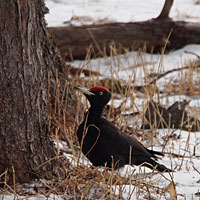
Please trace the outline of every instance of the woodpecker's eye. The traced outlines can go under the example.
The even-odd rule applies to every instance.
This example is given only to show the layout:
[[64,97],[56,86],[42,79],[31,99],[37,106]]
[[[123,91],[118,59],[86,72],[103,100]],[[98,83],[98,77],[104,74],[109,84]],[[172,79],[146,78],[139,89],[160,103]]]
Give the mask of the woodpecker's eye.
[[103,92],[101,91],[100,90],[99,95],[103,95]]

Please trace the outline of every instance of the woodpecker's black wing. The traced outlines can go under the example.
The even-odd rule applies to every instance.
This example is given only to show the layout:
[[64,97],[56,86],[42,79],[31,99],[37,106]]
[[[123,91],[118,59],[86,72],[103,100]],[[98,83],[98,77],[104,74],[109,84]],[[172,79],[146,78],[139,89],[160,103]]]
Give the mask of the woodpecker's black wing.
[[[143,164],[151,169],[153,165],[155,167],[160,171],[170,171],[166,167],[159,164],[151,158],[156,158],[153,151],[147,149],[139,142],[134,138],[128,136],[124,134],[116,127],[111,123],[105,119],[102,118],[97,121],[87,124],[87,132],[84,138],[84,142],[82,144],[82,149],[83,153],[87,156],[92,163],[97,166],[104,166],[113,167],[117,168],[122,167],[126,164],[139,165]],[[81,141],[83,129],[83,125],[78,128],[77,134],[79,138],[79,142]],[[145,163],[151,164],[149,165]]]
[[106,146],[108,146],[109,151],[113,153],[113,155],[118,155],[117,158],[121,158],[125,164],[142,165],[146,166],[152,169],[154,166],[159,171],[172,171],[164,166],[158,163],[154,160],[151,158],[157,158],[156,155],[164,155],[161,153],[156,151],[150,150],[146,148],[139,142],[134,138],[124,134],[116,127],[111,123],[105,119],[102,119],[103,123],[100,123],[104,125],[100,125],[102,132],[105,137],[104,142],[109,144]]

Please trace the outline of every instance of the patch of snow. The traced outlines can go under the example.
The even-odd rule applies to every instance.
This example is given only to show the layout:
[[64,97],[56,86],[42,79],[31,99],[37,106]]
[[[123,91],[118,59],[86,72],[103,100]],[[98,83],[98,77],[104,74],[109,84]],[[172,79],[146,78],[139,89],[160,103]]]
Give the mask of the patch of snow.
[[[50,13],[46,15],[46,18],[49,26],[64,26],[63,21],[70,21],[74,17],[80,17],[87,16],[89,20],[86,20],[81,23],[79,21],[75,21],[71,24],[77,25],[83,24],[90,24],[103,19],[108,19],[115,22],[130,22],[147,20],[152,18],[156,18],[159,14],[163,6],[164,1],[156,0],[152,0],[148,1],[142,0],[139,1],[135,0],[99,0],[72,0],[74,1],[66,0],[46,0],[46,5],[49,9]],[[175,0],[171,10],[170,15],[174,20],[185,20],[189,21],[198,22],[200,18],[200,5],[195,5],[193,0]]]

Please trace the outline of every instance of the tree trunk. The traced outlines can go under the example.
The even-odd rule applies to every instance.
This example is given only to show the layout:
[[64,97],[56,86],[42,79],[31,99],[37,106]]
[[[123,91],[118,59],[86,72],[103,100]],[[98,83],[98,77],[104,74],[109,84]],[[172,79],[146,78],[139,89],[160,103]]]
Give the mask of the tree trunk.
[[44,18],[44,14],[47,10],[43,1],[39,0],[32,1],[22,0],[13,0],[5,1],[0,2],[0,17],[1,21],[0,26],[0,82],[0,169],[0,175],[7,170],[9,179],[8,183],[12,185],[14,175],[17,182],[28,182],[36,177],[51,178],[55,176],[62,178],[66,175],[62,165],[62,161],[58,157],[53,141],[50,138],[50,122],[48,114],[48,73],[53,76],[54,64],[61,70],[61,61],[57,52],[48,36]]

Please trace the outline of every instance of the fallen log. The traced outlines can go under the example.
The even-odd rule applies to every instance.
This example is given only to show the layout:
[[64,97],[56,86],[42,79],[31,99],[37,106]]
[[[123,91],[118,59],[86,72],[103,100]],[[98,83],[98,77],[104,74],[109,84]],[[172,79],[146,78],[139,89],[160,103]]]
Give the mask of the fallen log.
[[88,55],[94,57],[100,57],[107,56],[113,53],[113,49],[119,54],[132,50],[143,49],[148,52],[162,52],[163,46],[166,52],[177,49],[189,44],[200,44],[200,23],[196,23],[181,21],[174,21],[168,17],[173,1],[174,0],[166,0],[165,4],[159,16],[156,18],[146,21],[130,23],[115,23],[95,25],[74,26],[64,27],[48,27],[50,34],[54,36],[58,47],[60,50],[64,58],[68,60],[79,59],[85,59]]

